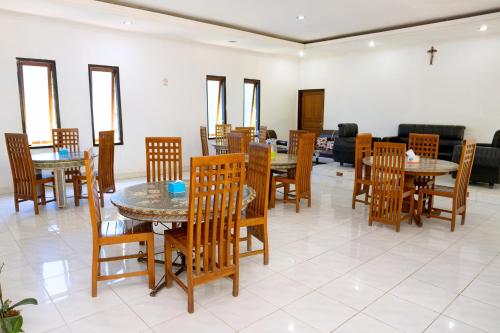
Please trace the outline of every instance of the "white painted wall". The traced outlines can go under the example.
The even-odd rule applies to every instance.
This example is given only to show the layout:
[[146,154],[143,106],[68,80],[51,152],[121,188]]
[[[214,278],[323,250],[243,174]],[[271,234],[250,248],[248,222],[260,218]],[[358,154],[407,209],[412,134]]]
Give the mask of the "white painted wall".
[[[91,122],[87,64],[115,65],[120,67],[121,98],[123,118],[124,146],[116,146],[116,172],[119,176],[145,173],[144,136],[179,136],[183,137],[184,166],[189,167],[189,157],[201,154],[199,134],[199,125],[206,125],[206,102],[205,79],[207,74],[226,76],[227,109],[228,123],[241,126],[243,117],[243,78],[261,79],[261,123],[275,129],[279,135],[286,137],[287,130],[296,125],[296,105],[298,82],[298,63],[296,59],[273,56],[199,44],[168,40],[153,37],[34,17],[0,12],[0,101],[0,134],[0,193],[11,190],[10,172],[3,134],[5,132],[18,132],[22,130],[16,67],[16,57],[48,59],[56,61],[59,93],[61,127],[79,127],[82,148],[91,144]],[[163,78],[169,78],[169,87],[162,86]]]
[[397,126],[401,123],[417,123],[458,124],[467,126],[466,137],[476,138],[480,142],[491,142],[494,132],[500,128],[500,36],[436,43],[437,52],[433,66],[429,66],[429,58],[426,52],[429,48],[429,44],[387,49],[382,46],[371,49],[367,48],[365,52],[345,54],[329,57],[303,58],[300,67],[300,89],[325,88],[325,128],[337,128],[337,123],[348,122],[358,123],[360,132],[371,132],[377,136],[386,136],[397,135]]

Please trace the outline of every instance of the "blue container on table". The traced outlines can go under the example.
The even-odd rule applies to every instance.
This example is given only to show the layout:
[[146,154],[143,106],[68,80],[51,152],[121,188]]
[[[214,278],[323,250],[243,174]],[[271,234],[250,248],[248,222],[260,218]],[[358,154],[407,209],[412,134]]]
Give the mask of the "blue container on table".
[[60,157],[67,157],[69,156],[69,152],[68,149],[64,148],[63,148],[61,149],[60,149],[59,153]]
[[170,181],[168,184],[168,191],[169,193],[178,194],[182,194],[186,192],[186,187],[185,182],[181,180],[176,180],[178,181]]

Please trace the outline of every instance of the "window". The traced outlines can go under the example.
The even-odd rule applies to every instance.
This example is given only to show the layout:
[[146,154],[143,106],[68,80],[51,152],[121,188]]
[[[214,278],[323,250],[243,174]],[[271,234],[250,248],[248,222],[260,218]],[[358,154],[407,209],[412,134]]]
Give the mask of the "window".
[[244,79],[244,99],[243,126],[256,128],[257,131],[260,125],[260,80]]
[[123,144],[122,118],[120,94],[119,73],[119,68],[111,66],[89,65],[89,78],[92,122],[93,141],[94,145],[98,145],[100,131],[106,131],[113,130],[115,133],[115,144]]
[[207,78],[207,108],[208,134],[209,138],[214,138],[216,133],[216,124],[226,124],[226,97],[225,86],[226,78],[221,76],[212,76],[208,75]]
[[23,132],[28,135],[29,144],[33,147],[46,147],[52,145],[52,129],[60,127],[57,86],[56,71],[55,61],[17,58],[18,78]]

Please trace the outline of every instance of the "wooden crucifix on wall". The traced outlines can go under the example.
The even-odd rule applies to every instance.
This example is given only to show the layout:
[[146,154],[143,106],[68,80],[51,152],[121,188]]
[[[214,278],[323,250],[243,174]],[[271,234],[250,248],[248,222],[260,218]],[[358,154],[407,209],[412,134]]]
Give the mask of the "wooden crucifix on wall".
[[430,57],[430,65],[433,65],[434,58],[434,54],[439,51],[433,47],[435,46],[433,46],[426,52],[429,53]]

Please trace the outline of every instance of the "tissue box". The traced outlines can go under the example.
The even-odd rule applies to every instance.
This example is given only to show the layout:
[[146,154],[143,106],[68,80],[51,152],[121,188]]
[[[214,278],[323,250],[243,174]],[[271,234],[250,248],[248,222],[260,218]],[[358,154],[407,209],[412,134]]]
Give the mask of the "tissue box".
[[186,189],[186,187],[184,181],[172,181],[168,183],[168,192],[171,193],[185,193]]
[[67,157],[69,156],[69,152],[68,149],[64,148],[62,149],[60,149],[59,154],[62,157]]

